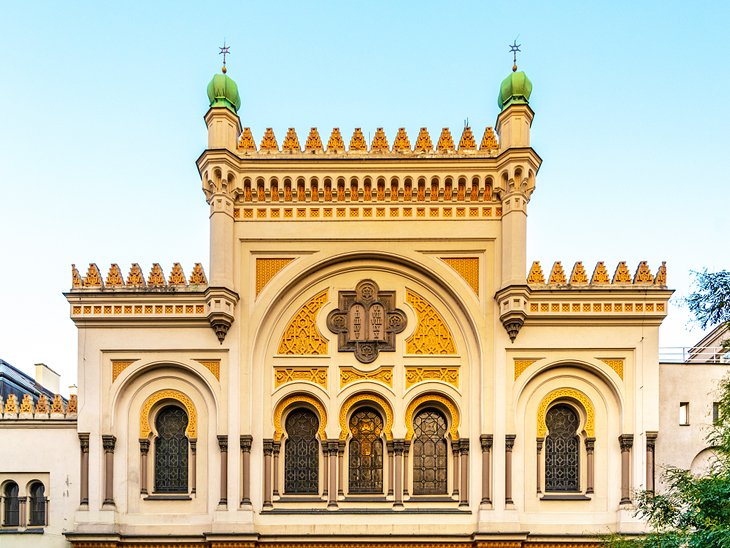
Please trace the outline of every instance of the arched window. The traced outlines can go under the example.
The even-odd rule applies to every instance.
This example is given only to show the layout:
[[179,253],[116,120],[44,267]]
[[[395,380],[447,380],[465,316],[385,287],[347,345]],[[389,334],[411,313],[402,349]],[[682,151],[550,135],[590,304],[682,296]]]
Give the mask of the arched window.
[[356,494],[383,493],[383,443],[381,436],[383,429],[383,420],[377,412],[370,408],[362,408],[351,416],[349,425],[352,437],[350,441],[348,457],[349,463],[349,492]]
[[413,421],[413,429],[414,435],[412,441],[413,463],[413,491],[414,495],[427,494],[447,494],[447,485],[448,477],[447,473],[448,451],[445,435],[447,431],[446,419],[442,413],[434,409],[424,409],[417,414]]
[[46,525],[46,504],[45,489],[43,484],[39,482],[35,482],[31,484],[30,491],[30,507],[29,526],[41,526]]
[[319,494],[319,443],[316,437],[320,422],[314,412],[304,408],[300,408],[290,412],[286,419],[285,426],[287,436],[285,444],[285,493],[292,494]]
[[578,415],[573,407],[565,404],[559,404],[548,410],[546,417],[546,423],[548,430],[545,452],[545,488],[547,492],[580,492],[580,444],[577,432],[580,421]]
[[155,443],[155,454],[154,481],[155,491],[159,493],[188,493],[188,440],[185,433],[188,423],[188,416],[185,410],[176,406],[166,406],[158,414],[155,421],[157,436]]
[[5,486],[3,491],[4,499],[3,526],[19,526],[19,498],[18,500],[19,489],[17,484],[13,482],[9,482]]

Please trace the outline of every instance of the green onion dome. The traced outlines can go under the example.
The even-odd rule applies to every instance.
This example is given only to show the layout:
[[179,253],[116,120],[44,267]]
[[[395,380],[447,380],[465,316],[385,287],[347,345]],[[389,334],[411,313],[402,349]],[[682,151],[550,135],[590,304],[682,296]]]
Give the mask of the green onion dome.
[[207,93],[210,103],[210,108],[219,107],[224,107],[236,114],[241,105],[241,101],[238,90],[237,84],[229,77],[225,73],[225,66],[222,74],[216,74],[209,83],[207,89]]
[[532,89],[532,83],[523,71],[518,72],[514,71],[502,81],[498,98],[498,105],[502,111],[509,106],[515,104],[528,104]]

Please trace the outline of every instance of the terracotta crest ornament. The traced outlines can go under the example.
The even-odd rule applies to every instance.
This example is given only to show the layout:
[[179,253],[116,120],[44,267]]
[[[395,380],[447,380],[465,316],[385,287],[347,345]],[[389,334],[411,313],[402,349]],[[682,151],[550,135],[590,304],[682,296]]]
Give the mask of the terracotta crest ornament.
[[395,308],[395,291],[380,291],[378,285],[373,280],[361,280],[353,291],[339,291],[339,307],[327,315],[327,327],[334,333],[338,334],[338,351],[343,352],[352,351],[359,362],[370,363],[377,359],[380,351],[395,352],[395,335],[403,331],[407,323],[406,315],[402,310]]

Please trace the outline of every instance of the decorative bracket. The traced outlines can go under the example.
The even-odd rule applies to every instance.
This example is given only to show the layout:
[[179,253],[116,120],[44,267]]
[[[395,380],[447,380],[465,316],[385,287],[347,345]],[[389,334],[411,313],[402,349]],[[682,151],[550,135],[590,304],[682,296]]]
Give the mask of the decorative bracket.
[[219,341],[222,344],[230,327],[234,320],[234,310],[239,298],[238,294],[224,287],[209,287],[205,293],[207,313],[207,318]]
[[512,285],[502,289],[496,293],[495,298],[497,300],[500,319],[512,342],[515,340],[524,323],[527,316],[527,306],[530,294],[530,288],[526,285]]
[[327,327],[334,333],[338,334],[338,348],[340,352],[352,351],[359,362],[370,363],[377,359],[380,351],[395,352],[395,335],[403,331],[407,323],[406,315],[402,310],[395,308],[395,291],[380,291],[378,285],[373,280],[363,280],[356,285],[355,291],[339,291],[339,307],[327,315]]

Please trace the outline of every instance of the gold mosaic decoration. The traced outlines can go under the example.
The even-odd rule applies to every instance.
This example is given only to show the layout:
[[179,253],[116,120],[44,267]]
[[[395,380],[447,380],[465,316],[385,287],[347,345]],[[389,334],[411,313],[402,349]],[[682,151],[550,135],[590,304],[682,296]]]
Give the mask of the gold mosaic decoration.
[[266,128],[265,132],[259,147],[263,151],[278,151],[278,143],[275,136],[274,132],[272,128]]
[[487,127],[484,132],[480,147],[480,150],[489,151],[494,151],[499,149],[498,145],[496,135],[492,127]]
[[322,307],[328,300],[328,291],[324,290],[312,298],[302,306],[289,323],[281,338],[278,353],[282,355],[326,355],[328,350],[328,341],[319,331],[316,324],[317,315]]
[[340,389],[351,383],[361,380],[370,380],[380,382],[392,388],[393,384],[393,366],[383,366],[371,371],[362,371],[350,366],[340,366]]
[[207,285],[207,280],[201,263],[196,263],[190,277],[189,282],[190,285]]
[[543,358],[531,359],[522,359],[514,358],[514,380],[517,380],[518,378],[529,366]]
[[111,360],[112,370],[112,382],[114,382],[121,373],[129,366],[139,360],[134,359],[132,360]]
[[472,131],[469,126],[465,126],[463,130],[461,138],[459,144],[459,151],[466,150],[476,150],[476,144],[474,136]]
[[411,440],[414,434],[413,423],[413,417],[417,409],[430,403],[436,403],[440,404],[447,409],[450,416],[450,432],[452,440],[459,440],[458,428],[460,421],[460,416],[457,408],[454,402],[449,398],[444,395],[427,393],[419,396],[409,403],[405,415],[405,421],[407,430],[405,440]]
[[245,127],[240,137],[237,146],[238,149],[244,151],[256,151],[256,147],[254,139],[250,127]]
[[8,395],[7,399],[5,403],[4,412],[6,414],[18,414],[17,397],[14,393],[9,395]]
[[311,382],[319,385],[326,389],[327,387],[327,367],[313,367],[305,368],[283,367],[274,367],[274,371],[275,389],[287,383],[301,381]]
[[410,152],[411,148],[411,145],[407,134],[405,128],[399,128],[393,146],[393,152],[401,152],[406,151]]
[[84,287],[103,287],[102,279],[98,268],[95,263],[90,263],[87,273],[86,277],[82,281]]
[[415,145],[414,151],[419,152],[419,151],[430,152],[433,150],[433,145],[427,128],[424,127],[420,129]]
[[596,264],[591,280],[591,285],[602,285],[609,284],[610,280],[608,272],[604,264],[605,263],[601,261]]
[[560,261],[556,261],[553,266],[549,279],[548,283],[551,285],[565,285],[567,282],[565,274],[562,266]]
[[598,358],[616,372],[619,377],[623,380],[624,378],[624,359],[616,358],[613,359],[609,358]]
[[589,281],[585,270],[581,261],[575,263],[570,279],[570,285],[587,285]]
[[258,296],[261,291],[272,278],[287,265],[295,259],[292,258],[256,258],[256,296]]
[[64,414],[65,411],[62,397],[57,393],[54,397],[51,407],[51,414]]
[[151,432],[149,419],[150,412],[153,406],[158,402],[165,399],[171,399],[177,401],[185,407],[189,418],[186,430],[186,436],[190,439],[197,439],[197,412],[191,399],[186,395],[178,390],[170,389],[156,391],[146,399],[142,407],[140,414],[140,439],[147,439]]
[[449,128],[443,128],[438,141],[437,146],[437,150],[441,152],[454,151],[454,142],[451,134]]
[[382,127],[376,129],[376,131],[373,139],[371,145],[370,152],[389,152],[389,144],[386,136],[384,132]]
[[473,290],[478,297],[479,293],[479,259],[475,257],[442,257],[441,259],[457,272],[468,284]]
[[282,145],[282,151],[292,151],[301,152],[301,147],[299,142],[298,137],[294,128],[289,128]]
[[112,263],[110,267],[106,280],[106,287],[124,287],[124,282],[122,276],[121,271],[119,267],[116,263]]
[[459,367],[432,367],[406,366],[405,371],[406,390],[419,382],[438,381],[444,382],[453,386],[458,389],[459,383],[459,376],[460,372]]
[[24,394],[22,400],[20,407],[20,413],[33,413],[33,400],[29,394]]
[[158,263],[154,263],[151,270],[147,282],[148,287],[162,287],[166,285],[164,274],[161,267]]
[[197,362],[207,369],[214,375],[216,379],[220,381],[220,367],[221,359],[196,359],[195,361]]
[[387,440],[392,440],[393,411],[389,402],[379,395],[372,393],[359,393],[351,396],[342,405],[339,416],[340,430],[339,440],[346,440],[349,432],[347,422],[349,411],[355,406],[364,402],[371,402],[377,404],[385,414],[384,427],[384,433]]
[[74,414],[78,412],[78,402],[77,395],[72,393],[69,397],[68,404],[66,411],[67,414]]
[[586,419],[585,430],[588,437],[595,437],[595,414],[593,405],[589,398],[582,392],[576,389],[570,388],[561,388],[552,391],[543,398],[539,406],[537,416],[537,438],[544,438],[547,432],[546,417],[548,408],[554,401],[565,398],[575,400],[581,404],[586,414]]
[[641,261],[634,276],[633,281],[634,284],[654,284],[654,277],[651,272],[646,261]]
[[47,396],[45,394],[41,394],[36,405],[35,412],[37,414],[49,414],[49,408]]
[[320,152],[324,149],[322,143],[320,136],[316,127],[312,127],[306,141],[305,146],[305,151]]
[[367,151],[367,144],[363,135],[361,128],[355,128],[353,135],[351,139],[349,147],[349,151]]
[[319,415],[319,425],[318,434],[321,441],[327,440],[326,430],[327,420],[327,413],[325,408],[319,400],[312,396],[300,394],[292,394],[279,401],[275,407],[273,420],[274,424],[274,441],[280,441],[283,433],[282,422],[283,413],[290,407],[302,404],[307,404],[313,407]]
[[126,283],[127,287],[145,287],[146,285],[142,271],[140,265],[137,263],[133,263],[130,268]]
[[80,275],[78,270],[75,266],[75,264],[72,264],[72,288],[77,289],[75,288],[80,288],[82,287],[82,283]]
[[667,282],[667,275],[666,262],[662,262],[662,263],[657,272],[654,283],[656,285],[662,286],[666,286]]
[[527,280],[527,284],[545,284],[545,280],[543,272],[541,267],[539,261],[533,261]]
[[456,350],[452,335],[444,320],[431,304],[411,290],[407,290],[406,300],[414,309],[419,320],[415,331],[406,341],[406,353],[417,355],[434,355],[455,354]]
[[185,275],[182,268],[181,264],[176,262],[174,264],[167,283],[171,286],[186,286],[187,284]]
[[618,265],[613,277],[612,284],[622,283],[631,283],[631,276],[625,262],[621,261]]
[[330,152],[344,151],[345,149],[344,142],[339,128],[333,128],[332,132],[327,145],[327,151]]

